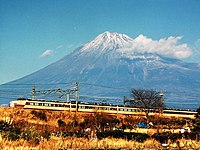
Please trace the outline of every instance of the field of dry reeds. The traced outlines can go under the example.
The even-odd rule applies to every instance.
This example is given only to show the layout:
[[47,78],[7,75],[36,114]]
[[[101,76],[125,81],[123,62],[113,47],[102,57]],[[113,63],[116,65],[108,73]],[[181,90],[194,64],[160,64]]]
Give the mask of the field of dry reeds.
[[[134,128],[139,121],[143,121],[146,119],[141,117],[128,115],[113,115],[93,113],[77,113],[65,111],[51,111],[31,110],[12,108],[6,108],[0,107],[0,149],[12,150],[19,149],[44,149],[48,150],[73,149],[163,149],[168,147],[171,149],[200,149],[200,141],[182,137],[175,140],[166,139],[165,142],[169,145],[161,145],[163,143],[148,135],[141,143],[141,140],[128,139],[125,137],[121,138],[121,136],[117,135],[118,138],[107,136],[99,138],[97,136],[94,132],[99,132],[103,133],[114,128],[119,128],[124,125],[128,128]],[[149,120],[154,123],[156,128],[159,127],[155,122],[163,123],[162,127],[163,126],[173,128],[179,128],[187,122],[185,120],[178,118],[160,118],[156,117]],[[168,125],[170,121],[171,125]],[[88,128],[90,131],[86,131]],[[140,135],[141,138],[145,138]],[[120,131],[119,133],[124,133]]]
[[[165,148],[162,144],[157,141],[153,139],[149,139],[142,143],[131,140],[118,139],[112,138],[106,138],[101,140],[95,139],[91,139],[91,140],[84,138],[78,138],[72,137],[70,138],[52,137],[49,141],[45,140],[37,144],[23,140],[17,141],[12,141],[4,140],[0,138],[0,149],[9,150],[25,150],[36,149],[41,150],[45,149],[46,150],[77,149],[147,149],[145,150],[151,149],[155,149],[155,150],[159,149],[163,149]],[[200,149],[200,142],[189,140],[181,139],[183,140],[180,140],[175,143],[169,143],[168,147],[171,149],[197,150]]]

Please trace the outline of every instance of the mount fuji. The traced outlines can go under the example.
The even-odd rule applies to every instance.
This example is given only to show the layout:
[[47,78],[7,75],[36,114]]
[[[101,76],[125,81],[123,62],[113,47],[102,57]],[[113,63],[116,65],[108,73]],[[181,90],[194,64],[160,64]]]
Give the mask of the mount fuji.
[[200,104],[200,64],[194,63],[187,63],[175,58],[171,58],[165,55],[154,52],[147,52],[141,51],[134,47],[133,49],[135,40],[124,34],[105,32],[96,37],[94,40],[78,48],[68,55],[44,68],[20,79],[10,82],[10,84],[24,84],[28,83],[53,84],[57,83],[80,82],[80,94],[84,95],[116,97],[129,96],[132,88],[140,88],[161,90],[165,92],[166,101],[167,107],[185,108],[189,108],[193,109],[198,107]]

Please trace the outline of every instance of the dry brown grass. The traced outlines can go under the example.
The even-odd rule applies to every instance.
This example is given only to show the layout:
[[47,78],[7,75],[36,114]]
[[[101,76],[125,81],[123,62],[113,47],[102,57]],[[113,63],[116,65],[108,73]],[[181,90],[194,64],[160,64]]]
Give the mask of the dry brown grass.
[[[156,149],[155,150],[163,148],[161,144],[158,142],[152,139],[150,139],[144,142],[145,143],[141,143],[134,141],[130,140],[130,141],[122,139],[106,138],[101,140],[93,139],[95,140],[90,140],[83,138],[77,138],[73,137],[69,138],[56,137],[52,137],[49,141],[43,141],[36,145],[33,143],[22,140],[13,142],[1,139],[0,140],[0,149],[9,150],[33,150],[31,149],[38,150],[44,150],[42,149],[49,150],[70,149],[147,149],[145,150],[152,149]],[[179,148],[187,150],[192,149],[190,150],[194,149],[195,150],[200,149],[200,142],[182,139],[183,140],[179,140],[179,145],[178,147],[178,142],[169,144],[169,148],[172,149],[177,149]]]
[[[45,140],[40,141],[38,144],[33,141],[24,141],[26,140],[10,141],[3,139],[0,135],[0,149],[11,150],[26,150],[34,149],[43,150],[43,149],[47,150],[70,149],[162,149],[162,145],[158,142],[153,139],[149,139],[142,143],[137,142],[132,140],[117,139],[111,138],[106,138],[101,140],[95,139],[90,140],[85,138],[78,138],[72,137],[68,138],[58,137],[51,137],[49,141]],[[0,108],[0,120],[5,120],[6,117],[13,119],[13,124],[21,126],[21,129],[28,128],[44,131],[47,127],[49,132],[55,132],[59,130],[58,123],[57,125],[58,118],[62,120],[67,124],[74,122],[75,114],[74,112],[64,111],[45,111],[46,116],[48,121],[41,120],[31,113],[32,110],[19,109],[15,108]],[[196,141],[181,139],[183,140],[179,140],[179,144],[177,143],[173,143],[169,142],[170,149],[176,149],[180,148],[187,149],[200,149],[200,141]],[[121,123],[128,123],[133,124],[142,118],[126,115],[112,115],[119,119]],[[83,122],[85,118],[91,117],[95,114],[89,113],[80,113],[80,111],[77,115],[77,120],[79,123]],[[166,117],[162,119],[167,119]]]

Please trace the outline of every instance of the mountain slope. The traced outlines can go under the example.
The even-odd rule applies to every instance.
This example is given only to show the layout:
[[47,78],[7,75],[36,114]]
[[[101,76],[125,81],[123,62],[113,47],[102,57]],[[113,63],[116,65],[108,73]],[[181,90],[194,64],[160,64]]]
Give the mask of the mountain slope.
[[[200,65],[193,63],[186,63],[180,60],[172,58],[168,58],[155,53],[147,53],[141,52],[131,49],[133,45],[133,39],[123,34],[105,32],[96,37],[95,39],[81,47],[78,48],[70,54],[64,57],[60,60],[32,74],[15,81],[11,82],[12,84],[33,83],[46,83],[50,84],[59,83],[65,83],[78,81],[82,83],[87,83],[93,85],[100,85],[99,88],[94,86],[84,87],[84,84],[80,86],[80,93],[84,95],[101,96],[129,96],[131,88],[152,88],[166,91],[168,100],[189,101],[195,102],[195,104],[199,104],[197,97],[200,97]],[[105,88],[107,87],[113,87],[111,88]]]

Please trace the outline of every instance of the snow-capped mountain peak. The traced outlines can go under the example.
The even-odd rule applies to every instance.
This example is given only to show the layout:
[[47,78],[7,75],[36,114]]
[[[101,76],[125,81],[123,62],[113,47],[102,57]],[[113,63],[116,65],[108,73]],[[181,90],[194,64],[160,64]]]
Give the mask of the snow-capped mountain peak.
[[128,36],[124,34],[120,34],[115,32],[112,33],[107,31],[97,36],[95,39],[88,43],[84,45],[81,51],[90,51],[96,49],[94,50],[102,51],[118,49],[126,48],[130,48],[132,46],[133,40],[133,39]]

